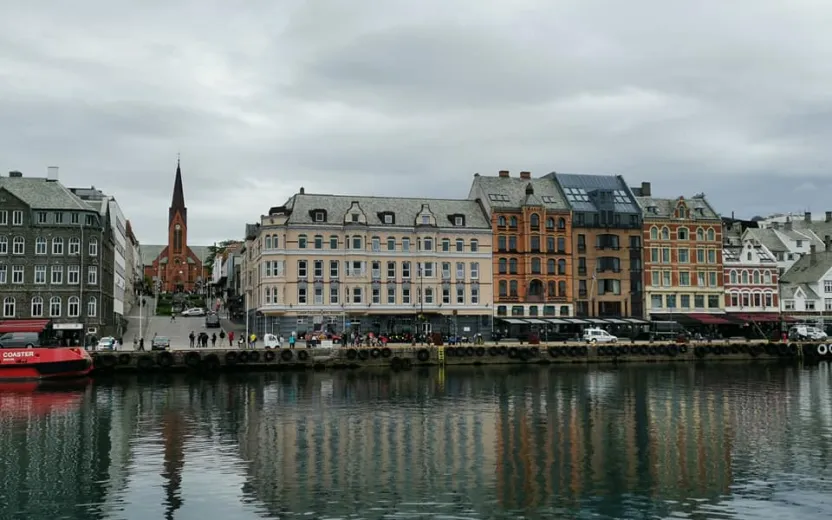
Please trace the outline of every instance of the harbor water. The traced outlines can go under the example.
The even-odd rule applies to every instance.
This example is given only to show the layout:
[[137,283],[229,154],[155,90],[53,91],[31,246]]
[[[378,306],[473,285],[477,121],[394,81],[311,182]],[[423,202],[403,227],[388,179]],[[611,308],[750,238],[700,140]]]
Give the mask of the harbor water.
[[0,520],[113,519],[406,518],[638,518],[811,519],[832,517],[832,378],[828,363],[813,367],[771,364],[651,365],[604,369],[583,366],[420,369],[399,372],[375,371],[290,372],[224,375],[209,379],[185,375],[121,376],[84,385],[36,390],[0,384]]

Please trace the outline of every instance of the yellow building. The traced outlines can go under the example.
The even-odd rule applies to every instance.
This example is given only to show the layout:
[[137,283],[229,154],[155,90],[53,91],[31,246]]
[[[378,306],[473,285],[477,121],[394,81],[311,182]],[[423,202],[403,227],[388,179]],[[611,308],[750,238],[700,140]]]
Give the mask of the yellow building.
[[480,204],[471,200],[425,199],[306,194],[303,188],[283,205],[272,208],[247,233],[243,281],[251,327],[257,333],[271,332],[284,335],[322,330],[337,333],[345,330],[391,334],[409,332],[440,332],[465,336],[490,333],[492,308],[491,226]]

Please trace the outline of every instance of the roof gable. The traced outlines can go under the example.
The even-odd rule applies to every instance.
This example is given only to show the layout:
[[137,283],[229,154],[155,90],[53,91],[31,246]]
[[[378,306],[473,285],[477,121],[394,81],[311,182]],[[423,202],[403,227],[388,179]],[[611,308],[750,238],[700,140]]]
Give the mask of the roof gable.
[[526,179],[515,177],[483,176],[476,174],[469,195],[469,199],[473,200],[477,198],[481,199],[484,205],[489,211],[498,210],[520,209],[524,206],[538,206],[551,211],[568,211],[569,207],[563,195],[551,179],[546,178]]
[[552,172],[545,177],[554,180],[563,193],[567,203],[573,210],[586,212],[607,211],[611,210],[618,213],[640,214],[641,210],[630,189],[620,175],[591,175],[558,173]]
[[701,220],[721,220],[720,216],[707,201],[703,195],[698,195],[688,199],[683,197],[671,198],[661,198],[649,196],[643,196],[635,197],[643,212],[645,219],[662,219],[667,220],[678,219]]
[[0,188],[4,189],[27,205],[32,209],[39,210],[91,210],[88,206],[57,181],[44,178],[16,177],[0,177]]
[[781,278],[781,282],[792,284],[815,283],[827,277],[832,269],[832,252],[825,251],[821,251],[814,254],[807,254],[802,256]]

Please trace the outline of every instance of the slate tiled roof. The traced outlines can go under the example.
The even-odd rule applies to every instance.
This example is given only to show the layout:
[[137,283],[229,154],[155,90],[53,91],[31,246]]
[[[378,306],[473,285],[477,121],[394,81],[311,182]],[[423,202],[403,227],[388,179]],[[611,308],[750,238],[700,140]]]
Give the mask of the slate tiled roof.
[[781,277],[781,282],[785,284],[793,284],[816,283],[832,268],[832,252],[820,251],[812,255],[808,254],[804,255],[785,273]]
[[[456,199],[432,199],[389,197],[351,196],[323,194],[305,194],[298,193],[291,197],[284,206],[291,212],[287,224],[321,225],[332,226],[333,223],[343,223],[347,212],[356,201],[367,217],[367,224],[371,226],[392,226],[382,222],[380,214],[391,211],[395,216],[395,223],[392,227],[413,227],[416,223],[416,219],[425,204],[435,217],[439,227],[453,227],[448,217],[452,215],[461,215],[465,217],[465,224],[462,228],[491,229],[490,223],[478,203],[474,200]],[[323,210],[327,212],[327,223],[314,222],[313,210]]]
[[[680,198],[662,198],[643,196],[635,197],[643,211],[645,219],[669,219],[673,217]],[[685,198],[686,206],[691,210],[691,214],[694,219],[713,220],[721,220],[720,216],[707,201],[702,195],[689,198]]]
[[553,172],[543,177],[554,180],[565,198],[568,205],[572,210],[588,212],[595,212],[601,209],[594,201],[593,192],[600,190],[613,192],[612,210],[618,213],[640,214],[641,210],[633,194],[622,177],[618,175],[593,175],[558,173]]
[[775,253],[781,252],[784,253],[788,252],[788,248],[773,229],[761,228],[750,228],[746,230],[746,236],[752,239],[756,239],[769,250]]
[[[470,200],[480,199],[489,212],[495,209],[518,209],[526,205],[537,205],[553,211],[568,211],[569,207],[563,195],[551,179],[543,178],[523,179],[516,177],[484,176],[477,174],[474,179],[469,195]],[[532,189],[532,194],[527,193],[529,185]]]
[[0,189],[4,189],[21,200],[33,209],[40,210],[90,210],[90,207],[83,202],[59,182],[45,178],[23,177],[0,177]]

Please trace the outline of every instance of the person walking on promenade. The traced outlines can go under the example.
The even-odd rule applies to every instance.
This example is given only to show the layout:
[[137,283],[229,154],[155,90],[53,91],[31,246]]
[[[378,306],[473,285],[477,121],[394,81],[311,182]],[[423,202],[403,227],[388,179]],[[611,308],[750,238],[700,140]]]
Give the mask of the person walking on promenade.
[[211,337],[211,340],[212,348],[214,348],[216,344],[217,338],[217,334],[215,333],[213,333]]
[[139,339],[138,351],[144,351],[144,339],[143,337]]
[[221,330],[219,334],[220,343],[222,343],[225,339],[226,336],[224,330]]
[[176,315],[174,314],[176,313],[171,312],[171,320],[169,321],[174,322],[175,322]]
[[233,347],[234,336],[234,332],[232,331],[231,330],[228,334],[229,347]]
[[296,338],[294,333],[292,333],[289,338],[289,342],[288,340],[290,350],[291,349],[294,349],[295,347]]
[[191,331],[189,335],[189,342],[190,348],[194,348],[195,346],[195,335],[194,331]]

